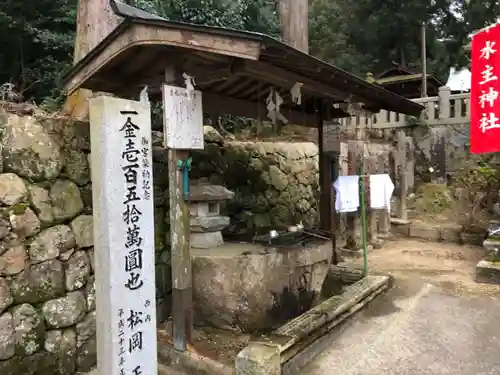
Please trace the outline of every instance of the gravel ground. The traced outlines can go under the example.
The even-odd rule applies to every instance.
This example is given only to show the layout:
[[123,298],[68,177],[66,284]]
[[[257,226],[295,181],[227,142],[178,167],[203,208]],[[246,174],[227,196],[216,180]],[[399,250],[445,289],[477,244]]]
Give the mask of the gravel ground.
[[474,266],[483,254],[480,248],[402,240],[386,244],[385,248],[369,254],[370,270],[374,273],[392,274],[395,279],[394,287],[375,301],[348,323],[341,328],[327,349],[307,366],[301,373],[315,375],[325,374],[360,375],[491,375],[500,375],[500,288],[495,286],[483,286],[473,282]]

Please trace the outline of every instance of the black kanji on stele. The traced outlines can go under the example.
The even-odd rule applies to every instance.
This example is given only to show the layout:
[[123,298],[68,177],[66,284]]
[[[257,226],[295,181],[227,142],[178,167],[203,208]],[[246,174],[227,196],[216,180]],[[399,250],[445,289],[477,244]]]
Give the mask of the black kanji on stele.
[[142,212],[138,210],[136,206],[133,204],[127,204],[125,208],[125,210],[122,215],[123,219],[126,224],[137,223],[139,220],[142,214]]
[[143,280],[141,279],[141,275],[137,273],[132,272],[129,274],[129,278],[127,282],[125,283],[125,287],[129,289],[130,290],[137,290],[141,288],[144,284]]
[[130,330],[134,330],[135,328],[143,323],[143,318],[142,320],[143,312],[142,312],[131,310],[128,318],[127,319],[128,327]]
[[125,245],[127,249],[133,247],[140,247],[143,241],[142,237],[140,235],[140,227],[136,224],[132,224],[127,228],[127,232]]
[[121,127],[120,131],[125,133],[125,138],[134,138],[136,137],[136,133],[140,128],[132,122],[131,117],[127,117],[126,121],[122,128]]
[[139,332],[134,333],[129,340],[129,353],[131,353],[135,351],[142,350],[143,344],[143,334],[140,330]]
[[137,270],[141,270],[143,265],[142,257],[143,253],[142,249],[136,249],[131,251],[126,255],[125,260],[125,272],[129,272]]

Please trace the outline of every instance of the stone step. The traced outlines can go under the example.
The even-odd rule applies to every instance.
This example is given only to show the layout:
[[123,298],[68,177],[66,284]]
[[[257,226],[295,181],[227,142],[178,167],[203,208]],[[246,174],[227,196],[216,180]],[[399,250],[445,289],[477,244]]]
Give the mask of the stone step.
[[169,367],[162,365],[163,364],[158,364],[158,375],[188,375],[187,373],[179,371]]
[[390,284],[390,278],[386,276],[368,276],[347,287],[342,294],[329,299],[281,327],[273,334],[264,339],[250,342],[248,346],[239,353],[235,361],[236,374],[301,374],[300,369],[320,353],[332,341],[331,334],[339,324],[357,312],[377,296],[388,288]]
[[188,350],[183,352],[175,350],[170,344],[158,341],[158,353],[159,369],[161,368],[163,372],[159,375],[191,375],[200,374],[208,375],[212,374],[217,375],[234,375],[234,367],[225,365],[214,360]]
[[500,249],[500,240],[488,238],[483,243],[483,247],[488,251],[496,251],[496,249]]
[[336,280],[339,280],[344,283],[347,284],[355,283],[363,278],[363,274],[364,272],[362,268],[355,268],[350,265],[346,264],[339,264],[337,265],[331,265],[328,276]]
[[411,221],[407,220],[405,220],[397,218],[391,218],[390,220],[391,224],[396,225],[407,225],[411,224]]
[[493,263],[485,260],[482,260],[477,264],[476,269],[476,276],[475,280],[479,283],[489,284],[500,285],[500,264]]
[[[163,365],[159,363],[158,366],[158,375],[189,375],[187,374]],[[98,371],[96,370],[92,370],[92,371],[85,373],[85,375],[99,375]]]

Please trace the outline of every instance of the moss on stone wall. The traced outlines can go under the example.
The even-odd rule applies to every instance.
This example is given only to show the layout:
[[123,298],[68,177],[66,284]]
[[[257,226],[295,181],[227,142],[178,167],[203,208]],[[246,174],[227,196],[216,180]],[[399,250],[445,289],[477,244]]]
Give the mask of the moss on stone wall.
[[[92,186],[90,180],[90,137],[88,124],[80,122],[70,123],[64,118],[7,114],[0,111],[1,124],[4,128],[0,161],[0,369],[2,375],[27,374],[38,375],[53,374],[70,375],[77,371],[88,371],[96,364],[95,331],[95,288],[92,216]],[[313,224],[316,219],[317,163],[317,147],[310,143],[274,143],[226,142],[215,130],[208,128],[204,151],[193,152],[192,178],[208,177],[211,182],[223,185],[235,192],[235,199],[222,205],[232,219],[228,232],[249,236],[300,221]],[[155,218],[155,243],[157,310],[159,319],[167,319],[170,310],[171,278],[169,238],[168,170],[166,152],[161,146],[162,133],[153,132],[153,163]],[[46,324],[35,324],[36,316]]]

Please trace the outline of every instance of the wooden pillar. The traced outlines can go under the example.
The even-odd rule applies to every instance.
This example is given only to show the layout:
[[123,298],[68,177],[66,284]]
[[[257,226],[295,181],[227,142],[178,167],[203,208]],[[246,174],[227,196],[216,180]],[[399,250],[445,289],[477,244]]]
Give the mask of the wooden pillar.
[[[115,29],[120,24],[121,20],[113,11],[109,0],[87,0],[85,1],[78,1],[77,11],[76,34],[74,45],[73,65],[75,65],[80,61]],[[90,90],[80,88],[67,97],[63,109],[64,113],[75,119],[85,121],[88,119],[88,101],[93,96]]]
[[[192,269],[189,238],[189,208],[184,198],[184,184],[183,173],[177,164],[179,160],[184,161],[188,156],[188,151],[182,150],[168,149],[169,196],[170,208],[171,257],[172,279],[172,334],[174,349],[181,351],[186,351],[187,344],[191,343],[193,322],[192,279]],[[165,84],[176,85],[181,82],[180,73],[174,66],[170,66],[165,69]],[[168,115],[165,110],[164,104],[164,116]]]
[[[385,239],[389,238],[391,234],[390,230],[391,226],[390,217],[390,212],[385,209],[379,211],[378,228],[378,239]],[[378,157],[378,170],[377,170],[379,174],[389,174],[390,169],[389,164],[389,152],[382,152]]]
[[339,175],[341,140],[342,140],[341,125],[337,123],[323,124],[322,129],[320,130],[323,135],[322,143],[323,147],[323,152],[328,151],[327,157],[325,156],[331,174],[330,177],[330,218],[330,227],[332,246],[332,264],[338,264],[337,248],[339,244],[339,229],[340,223],[339,219],[340,215],[336,211],[334,206],[335,200],[335,190],[332,185],[337,179]]
[[333,187],[332,184],[332,170],[329,158],[325,151],[325,144],[323,122],[320,111],[317,124],[318,132],[319,163],[319,177],[320,195],[319,206],[318,208],[320,212],[320,229],[327,231],[331,231],[332,227],[332,194]]

